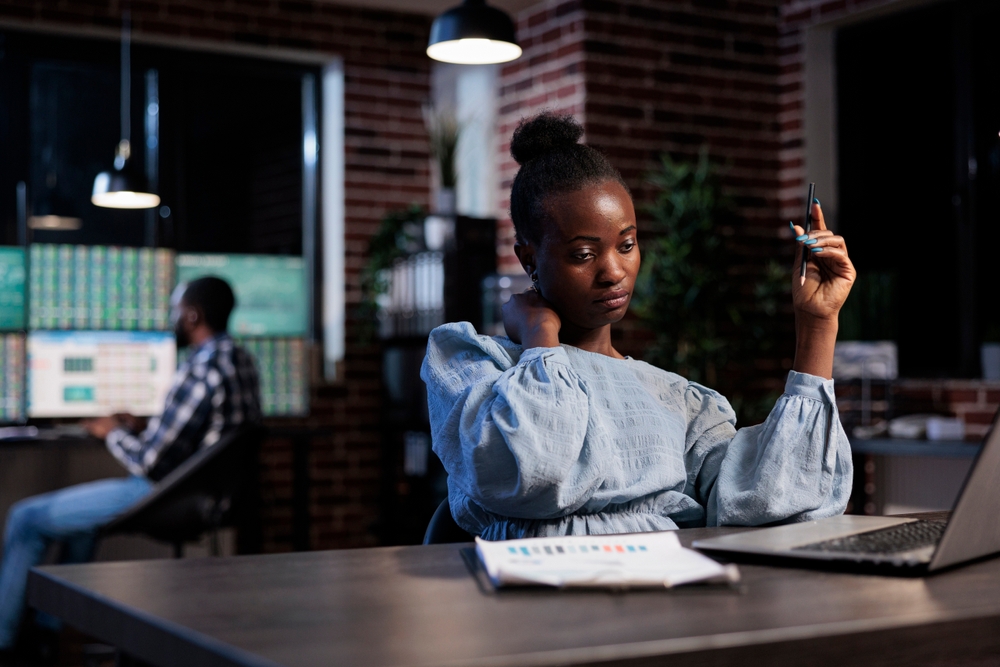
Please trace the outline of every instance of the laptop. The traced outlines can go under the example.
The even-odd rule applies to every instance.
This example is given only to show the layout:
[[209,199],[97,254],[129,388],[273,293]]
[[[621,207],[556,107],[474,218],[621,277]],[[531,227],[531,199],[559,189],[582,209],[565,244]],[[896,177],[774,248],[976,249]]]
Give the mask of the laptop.
[[904,517],[843,515],[813,521],[766,528],[694,541],[692,546],[701,551],[729,558],[778,565],[782,564],[906,575],[928,574],[1000,552],[1000,430],[995,421],[970,471],[948,521],[922,520]]

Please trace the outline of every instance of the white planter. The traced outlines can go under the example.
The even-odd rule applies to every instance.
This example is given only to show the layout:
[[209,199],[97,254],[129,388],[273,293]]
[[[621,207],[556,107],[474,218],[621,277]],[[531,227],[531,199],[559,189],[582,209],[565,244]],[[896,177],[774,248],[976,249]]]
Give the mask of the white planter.
[[436,192],[435,199],[435,208],[434,213],[443,216],[453,216],[456,212],[456,191],[451,188],[442,188]]

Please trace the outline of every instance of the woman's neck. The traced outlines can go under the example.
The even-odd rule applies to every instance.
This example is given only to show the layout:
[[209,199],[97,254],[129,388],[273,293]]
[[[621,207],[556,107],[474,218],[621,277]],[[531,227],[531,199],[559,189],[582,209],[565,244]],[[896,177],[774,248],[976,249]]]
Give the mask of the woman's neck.
[[611,324],[605,325],[596,329],[583,329],[564,321],[559,332],[559,342],[565,344],[582,349],[586,351],[620,359],[624,357],[613,348],[611,341]]

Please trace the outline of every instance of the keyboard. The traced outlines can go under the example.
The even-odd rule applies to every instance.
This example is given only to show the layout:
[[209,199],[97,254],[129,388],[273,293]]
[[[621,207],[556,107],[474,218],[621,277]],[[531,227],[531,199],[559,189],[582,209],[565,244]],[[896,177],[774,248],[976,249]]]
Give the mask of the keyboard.
[[893,554],[936,545],[943,535],[947,521],[938,521],[919,520],[890,527],[813,543],[797,547],[792,550],[872,554]]

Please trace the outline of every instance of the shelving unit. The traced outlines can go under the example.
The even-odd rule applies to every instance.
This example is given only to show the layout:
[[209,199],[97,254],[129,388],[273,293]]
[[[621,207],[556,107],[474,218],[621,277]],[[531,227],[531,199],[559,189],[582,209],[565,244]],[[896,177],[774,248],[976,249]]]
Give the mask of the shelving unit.
[[[381,544],[419,544],[434,510],[447,495],[446,475],[440,462],[432,452],[425,386],[419,376],[431,325],[420,327],[421,323],[468,321],[482,331],[483,313],[481,286],[484,278],[496,271],[496,220],[460,217],[454,218],[454,230],[444,248],[432,250],[421,248],[414,255],[440,254],[444,280],[412,280],[410,292],[420,289],[425,292],[396,296],[413,305],[427,304],[427,314],[416,308],[393,306],[393,327],[381,330],[407,334],[382,338],[383,407],[382,412],[382,466],[380,517],[377,533]],[[404,313],[405,322],[401,322],[398,313]],[[439,309],[443,303],[443,316]]]

